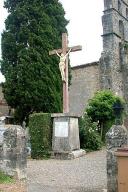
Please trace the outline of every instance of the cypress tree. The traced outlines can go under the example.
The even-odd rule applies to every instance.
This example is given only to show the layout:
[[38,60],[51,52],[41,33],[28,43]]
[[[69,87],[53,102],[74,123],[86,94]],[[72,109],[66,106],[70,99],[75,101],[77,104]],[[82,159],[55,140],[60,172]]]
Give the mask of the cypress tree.
[[68,22],[65,18],[65,13],[61,3],[57,0],[6,0],[4,4],[5,8],[8,10],[9,14],[5,22],[5,29],[2,34],[2,52],[1,71],[4,76],[6,81],[3,84],[3,90],[5,98],[7,102],[11,107],[15,109],[15,115],[20,123],[32,112],[47,112],[51,113],[56,112],[62,112],[62,84],[58,64],[59,63],[58,58],[54,56],[52,57],[49,56],[49,50],[59,47],[61,47],[61,36],[63,32],[66,32],[66,26]]

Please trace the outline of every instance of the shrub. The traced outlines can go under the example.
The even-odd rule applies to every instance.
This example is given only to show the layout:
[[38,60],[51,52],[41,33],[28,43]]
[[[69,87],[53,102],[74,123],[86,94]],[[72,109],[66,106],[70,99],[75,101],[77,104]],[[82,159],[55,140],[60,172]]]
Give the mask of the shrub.
[[86,151],[90,151],[97,150],[101,149],[102,145],[101,137],[99,135],[97,131],[97,124],[96,122],[92,122],[91,118],[89,117],[85,114],[84,115],[84,116],[80,118],[79,119],[80,136],[80,142],[81,148],[86,149]]
[[115,120],[114,112],[113,111],[113,107],[114,103],[119,102],[120,102],[123,106],[124,102],[120,97],[115,95],[109,90],[104,90],[96,92],[93,98],[89,100],[88,106],[86,110],[88,116],[92,118],[93,122],[98,122],[99,124],[99,130],[98,130],[101,135],[102,140],[104,141],[104,140],[106,133],[111,126]]
[[45,157],[49,157],[52,146],[51,141],[52,143],[52,128],[51,115],[46,113],[33,113],[29,118],[29,131],[30,135],[31,149],[31,157],[35,159],[43,158]]

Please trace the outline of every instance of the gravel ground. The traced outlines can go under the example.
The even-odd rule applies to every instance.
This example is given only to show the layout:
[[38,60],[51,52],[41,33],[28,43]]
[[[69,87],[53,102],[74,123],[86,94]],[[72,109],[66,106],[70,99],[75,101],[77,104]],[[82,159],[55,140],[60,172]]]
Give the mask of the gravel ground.
[[21,182],[17,181],[14,183],[10,183],[6,184],[8,183],[2,184],[0,184],[0,192],[26,192],[26,182],[24,181]]
[[28,178],[28,187],[27,191],[30,192],[104,192],[106,187],[106,152],[105,150],[101,150],[101,151],[89,153],[86,155],[82,157],[72,160],[57,160],[53,159],[47,160],[28,160],[28,166],[27,170]]

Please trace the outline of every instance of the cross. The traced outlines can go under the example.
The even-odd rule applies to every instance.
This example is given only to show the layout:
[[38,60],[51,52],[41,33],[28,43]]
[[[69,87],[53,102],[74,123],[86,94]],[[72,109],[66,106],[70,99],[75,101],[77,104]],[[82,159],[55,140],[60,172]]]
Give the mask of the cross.
[[[69,99],[68,84],[68,57],[67,55],[65,62],[65,72],[64,70],[65,76],[65,81],[63,81],[63,113],[69,113]],[[57,53],[56,52],[59,54],[63,53],[65,56],[69,51],[70,49],[72,53],[73,52],[77,51],[82,50],[82,46],[78,45],[79,46],[68,47],[68,38],[67,33],[62,33],[62,48],[60,49],[49,51],[49,55],[53,55]]]

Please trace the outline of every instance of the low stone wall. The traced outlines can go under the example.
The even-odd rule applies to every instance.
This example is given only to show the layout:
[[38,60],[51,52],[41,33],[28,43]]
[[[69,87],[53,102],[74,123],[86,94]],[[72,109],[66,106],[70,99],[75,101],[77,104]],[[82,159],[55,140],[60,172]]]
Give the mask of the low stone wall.
[[26,178],[26,171],[27,159],[26,140],[25,130],[20,126],[16,125],[9,125],[7,126],[9,127],[5,126],[5,130],[3,133],[3,138],[1,143],[0,144],[0,170],[7,174],[15,177],[19,179],[23,179]]

